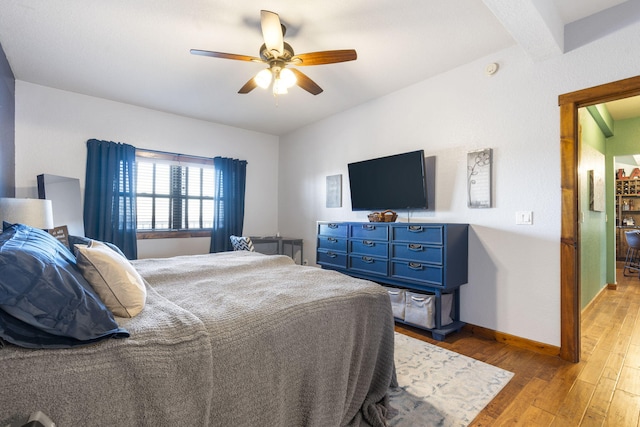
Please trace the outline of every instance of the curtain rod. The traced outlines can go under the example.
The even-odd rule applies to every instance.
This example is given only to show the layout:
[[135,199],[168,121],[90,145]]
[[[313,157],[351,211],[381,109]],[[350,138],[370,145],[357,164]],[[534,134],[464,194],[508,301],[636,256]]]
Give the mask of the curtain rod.
[[[168,160],[174,160],[180,162],[182,158],[188,158],[189,161],[197,163],[212,164],[214,157],[209,157],[176,153],[142,148],[136,148],[136,155],[140,150],[140,157],[161,159]],[[215,156],[220,158],[223,156]],[[247,160],[241,160],[245,162]]]
[[136,148],[136,151],[141,151],[150,154],[149,156],[142,155],[142,157],[149,157],[153,158],[155,157],[176,158],[180,159],[181,158],[187,157],[191,159],[199,159],[212,162],[213,157],[209,157],[193,155],[184,154],[164,151],[154,150],[143,148]]

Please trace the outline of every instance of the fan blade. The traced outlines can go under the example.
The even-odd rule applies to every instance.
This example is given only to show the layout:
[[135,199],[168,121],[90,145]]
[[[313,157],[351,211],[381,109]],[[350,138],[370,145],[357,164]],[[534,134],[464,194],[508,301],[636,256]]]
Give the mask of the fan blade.
[[319,86],[312,80],[302,72],[294,68],[289,68],[295,75],[297,80],[296,84],[303,89],[314,95],[318,95],[324,90]]
[[226,53],[194,49],[190,49],[190,53],[196,55],[206,56],[225,59],[229,59],[246,61],[259,62],[261,63],[264,62],[262,59],[255,57],[244,55]]
[[284,44],[282,28],[278,14],[265,10],[261,10],[261,25],[264,41],[268,51],[276,58],[282,56],[284,52]]
[[246,94],[248,93],[257,87],[257,83],[256,83],[254,78],[252,78],[237,92],[240,94]]
[[329,64],[349,61],[357,59],[357,54],[355,50],[351,49],[347,50],[339,50],[315,52],[311,53],[306,53],[294,56],[289,62],[297,66],[305,66]]

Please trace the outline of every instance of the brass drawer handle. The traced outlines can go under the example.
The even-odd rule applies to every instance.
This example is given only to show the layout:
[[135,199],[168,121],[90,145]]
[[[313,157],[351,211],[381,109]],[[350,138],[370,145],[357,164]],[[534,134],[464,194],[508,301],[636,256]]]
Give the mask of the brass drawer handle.
[[408,247],[409,250],[416,251],[420,251],[422,250],[423,246],[419,244],[409,244]]

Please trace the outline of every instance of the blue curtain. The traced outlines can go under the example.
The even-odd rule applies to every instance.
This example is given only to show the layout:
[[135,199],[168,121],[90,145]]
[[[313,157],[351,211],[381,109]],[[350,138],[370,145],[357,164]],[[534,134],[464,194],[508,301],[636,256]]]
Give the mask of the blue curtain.
[[244,215],[247,161],[228,158],[214,157],[215,183],[214,220],[211,238],[210,252],[220,252],[232,250],[230,235],[242,235]]
[[136,224],[135,165],[135,147],[125,144],[92,139],[87,141],[88,152],[87,156],[84,210],[85,235],[90,238],[115,244],[121,249],[128,259],[137,259]]

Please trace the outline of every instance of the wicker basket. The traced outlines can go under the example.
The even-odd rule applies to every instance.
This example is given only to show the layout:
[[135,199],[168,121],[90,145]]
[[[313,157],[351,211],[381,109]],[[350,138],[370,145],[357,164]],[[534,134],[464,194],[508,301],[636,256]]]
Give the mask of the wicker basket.
[[395,222],[397,218],[397,213],[391,210],[386,210],[382,212],[374,212],[368,215],[369,222]]

